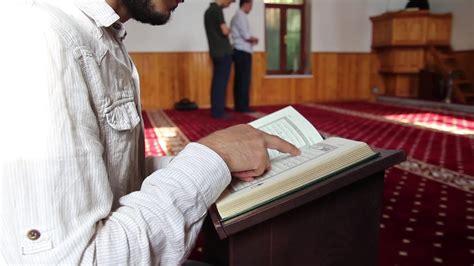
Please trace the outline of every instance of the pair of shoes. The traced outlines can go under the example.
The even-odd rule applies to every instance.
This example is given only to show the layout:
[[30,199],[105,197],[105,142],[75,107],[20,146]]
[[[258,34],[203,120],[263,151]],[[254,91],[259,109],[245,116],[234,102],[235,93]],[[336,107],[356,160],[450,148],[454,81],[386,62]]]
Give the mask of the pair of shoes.
[[225,120],[229,120],[233,119],[233,115],[229,113],[224,113],[220,115],[211,115],[214,119]]
[[238,109],[234,110],[237,112],[244,113],[252,113],[256,111],[250,108],[246,108],[244,109]]

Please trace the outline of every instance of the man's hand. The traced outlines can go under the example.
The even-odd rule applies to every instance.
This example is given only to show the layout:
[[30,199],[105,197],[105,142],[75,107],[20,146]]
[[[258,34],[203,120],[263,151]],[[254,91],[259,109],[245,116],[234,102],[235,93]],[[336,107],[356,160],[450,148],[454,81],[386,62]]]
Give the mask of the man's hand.
[[295,146],[276,136],[265,133],[248,125],[242,124],[217,131],[198,141],[198,143],[202,144],[212,149],[223,158],[233,175],[245,181],[251,181],[254,177],[262,175],[265,171],[270,169],[270,160],[267,152],[267,148],[274,149],[284,153],[289,153],[292,155],[299,155],[300,151]]
[[224,36],[229,36],[231,32],[231,29],[224,23],[220,25],[221,31]]
[[259,41],[260,40],[256,37],[252,36],[251,37],[248,41],[249,42],[253,45],[257,45]]

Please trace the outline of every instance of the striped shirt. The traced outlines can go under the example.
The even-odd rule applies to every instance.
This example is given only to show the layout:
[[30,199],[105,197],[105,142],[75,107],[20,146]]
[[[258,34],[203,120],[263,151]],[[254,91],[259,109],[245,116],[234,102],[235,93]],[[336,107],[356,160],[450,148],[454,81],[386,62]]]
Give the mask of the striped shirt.
[[122,41],[126,34],[117,14],[104,0],[9,0],[0,2],[0,9],[5,11],[0,18],[5,39],[0,42],[2,83],[1,88],[0,120],[3,126],[0,134],[0,264],[44,264],[179,265],[191,250],[208,208],[230,182],[230,173],[224,162],[215,152],[197,143],[191,143],[164,168],[144,178],[143,133],[140,111],[138,74],[125,49]]
[[252,53],[253,49],[251,43],[247,41],[251,38],[250,26],[248,21],[247,14],[240,9],[238,9],[233,17],[231,21],[231,35],[233,39],[234,48],[238,50],[243,51],[248,53]]

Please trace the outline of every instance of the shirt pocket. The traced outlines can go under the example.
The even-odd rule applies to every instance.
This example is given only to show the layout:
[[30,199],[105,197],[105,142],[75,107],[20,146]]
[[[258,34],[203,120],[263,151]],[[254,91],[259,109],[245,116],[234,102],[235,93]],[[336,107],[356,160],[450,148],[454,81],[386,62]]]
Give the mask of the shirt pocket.
[[139,172],[140,170],[139,157],[142,152],[140,137],[142,133],[141,124],[141,119],[134,98],[134,94],[132,88],[123,88],[122,90],[112,93],[106,98],[108,102],[105,106],[104,111],[105,115],[104,120],[105,145],[104,155],[110,186],[114,195],[113,209],[117,206],[119,198],[129,192],[137,190],[140,186],[139,177],[141,176]]
[[125,90],[119,93],[122,95],[119,99],[111,103],[109,106],[105,108],[105,115],[106,121],[109,126],[115,130],[120,131],[133,130],[140,122],[140,117],[136,108],[133,93],[131,90]]
[[28,229],[21,232],[21,251],[22,255],[31,255],[39,253],[45,252],[53,248],[53,243],[51,237],[52,230],[46,230]]

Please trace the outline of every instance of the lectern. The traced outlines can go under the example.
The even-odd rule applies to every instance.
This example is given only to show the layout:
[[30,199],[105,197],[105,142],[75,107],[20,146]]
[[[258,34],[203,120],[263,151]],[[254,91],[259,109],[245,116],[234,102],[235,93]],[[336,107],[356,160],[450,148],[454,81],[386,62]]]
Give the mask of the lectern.
[[386,169],[405,160],[405,155],[402,151],[388,150],[380,150],[380,156],[292,194],[228,221],[222,222],[216,209],[211,207],[204,229],[204,260],[214,265],[354,265],[377,265],[379,223],[381,214],[384,178],[384,173]]
[[451,30],[452,14],[434,14],[424,10],[422,11],[411,11],[389,12],[370,18],[373,24],[372,43],[373,50],[377,54],[380,61],[380,72],[384,80],[385,90],[385,95],[405,97],[418,97],[418,75],[420,71],[426,67],[426,54],[431,46],[438,46],[449,47],[451,39]]

